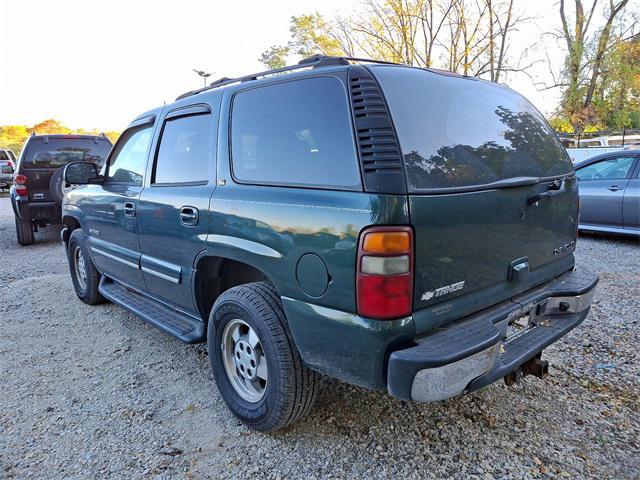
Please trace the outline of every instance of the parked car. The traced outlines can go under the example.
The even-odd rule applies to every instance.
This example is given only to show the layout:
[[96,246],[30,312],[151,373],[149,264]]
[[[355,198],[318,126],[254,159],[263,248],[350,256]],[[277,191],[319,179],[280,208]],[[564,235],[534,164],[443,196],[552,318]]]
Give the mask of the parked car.
[[13,178],[16,162],[14,153],[10,150],[4,149],[0,149],[0,189],[9,189],[13,182]]
[[266,432],[298,420],[311,406],[319,389],[319,373],[369,388],[384,390],[402,400],[435,401],[474,391],[504,377],[509,384],[530,373],[544,378],[548,368],[540,352],[579,324],[588,313],[598,277],[576,270],[574,256],[578,210],[577,183],[571,161],[544,118],[520,95],[495,83],[426,69],[341,58],[316,56],[290,67],[214,82],[211,86],[182,95],[175,102],[140,115],[122,134],[101,170],[91,164],[68,164],[65,181],[78,186],[65,196],[63,237],[76,296],[89,305],[108,299],[185,342],[206,342],[217,387],[231,411],[249,427]]
[[31,135],[26,141],[16,168],[14,183],[10,190],[10,195],[15,218],[17,240],[20,245],[29,245],[34,243],[34,233],[38,228],[53,224],[61,224],[61,211],[63,166],[75,161],[89,162],[98,166],[102,165],[112,145],[109,139],[102,135]]
[[620,234],[640,235],[640,164],[639,160],[640,150],[626,150],[597,156],[579,163],[575,167],[579,183],[580,205],[579,229],[583,230],[608,232]]

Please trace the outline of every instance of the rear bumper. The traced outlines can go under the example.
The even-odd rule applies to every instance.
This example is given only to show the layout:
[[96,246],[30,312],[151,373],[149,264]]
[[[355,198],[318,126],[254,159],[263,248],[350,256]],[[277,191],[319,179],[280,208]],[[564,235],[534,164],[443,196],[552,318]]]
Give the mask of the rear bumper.
[[[598,279],[596,276],[573,271],[565,274],[547,283],[510,300],[449,325],[437,329],[427,336],[414,341],[415,346],[391,353],[388,366],[387,388],[390,394],[403,400],[424,401],[437,401],[479,389],[509,374],[540,353],[543,349],[563,336],[584,320],[590,308]],[[516,334],[507,336],[507,328],[513,321],[529,316],[528,325]]]
[[61,223],[61,208],[54,202],[30,202],[27,197],[13,196],[12,199],[12,204],[15,215],[20,219],[39,220],[55,224]]

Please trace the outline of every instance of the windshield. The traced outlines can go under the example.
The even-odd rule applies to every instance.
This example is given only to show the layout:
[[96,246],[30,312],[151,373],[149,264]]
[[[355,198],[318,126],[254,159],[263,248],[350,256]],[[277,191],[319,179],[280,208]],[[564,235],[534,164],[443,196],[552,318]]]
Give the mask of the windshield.
[[478,186],[516,177],[548,177],[566,174],[572,172],[572,164],[556,135],[541,115],[524,97],[499,85],[467,78],[447,76],[421,69],[405,67],[371,66],[372,70],[380,83],[389,106],[404,157],[409,191],[413,192],[432,189]]
[[30,142],[23,157],[22,164],[23,168],[29,169],[38,168],[58,168],[74,161],[86,161],[102,166],[111,148],[111,144],[105,139],[97,139],[97,142],[90,138],[50,138],[48,142],[41,138],[36,138]]

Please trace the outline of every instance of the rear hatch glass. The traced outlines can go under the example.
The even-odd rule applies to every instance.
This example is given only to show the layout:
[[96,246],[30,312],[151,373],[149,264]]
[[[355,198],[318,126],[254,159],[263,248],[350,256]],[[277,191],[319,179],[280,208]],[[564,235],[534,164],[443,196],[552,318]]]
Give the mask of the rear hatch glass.
[[23,156],[21,167],[25,169],[40,168],[48,168],[57,169],[71,162],[78,161],[86,161],[102,165],[111,148],[110,142],[105,139],[99,139],[95,140],[87,138],[49,138],[47,142],[44,138],[37,138],[28,143],[27,149]]
[[554,132],[541,115],[525,98],[510,89],[491,83],[469,78],[447,76],[419,69],[377,66],[372,68],[382,87],[389,104],[404,156],[409,190],[415,192],[427,190],[485,185],[515,177],[551,177],[571,173],[573,169],[569,158]]
[[[425,311],[416,317],[417,328],[426,328],[497,303],[561,274],[573,265],[572,255],[577,223],[577,187],[572,165],[557,137],[539,112],[525,99],[514,91],[492,83],[463,77],[455,77],[407,67],[371,66],[372,71],[382,87],[398,136],[405,163],[411,222],[416,232],[414,309]],[[529,274],[513,274],[512,265],[527,262]],[[532,195],[552,191],[553,195],[531,204]]]

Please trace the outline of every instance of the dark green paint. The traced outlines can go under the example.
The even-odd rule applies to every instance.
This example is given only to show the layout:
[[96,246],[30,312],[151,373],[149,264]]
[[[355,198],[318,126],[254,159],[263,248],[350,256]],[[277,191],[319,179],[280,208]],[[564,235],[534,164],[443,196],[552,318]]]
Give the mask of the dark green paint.
[[[229,133],[230,104],[234,93],[248,86],[240,84],[186,98],[148,113],[156,119],[143,186],[85,185],[69,193],[62,215],[78,220],[93,247],[104,251],[110,256],[93,255],[99,271],[149,294],[152,298],[193,315],[200,314],[194,289],[200,261],[209,256],[239,261],[260,271],[273,283],[283,300],[292,335],[304,361],[316,370],[355,384],[375,388],[385,388],[386,362],[391,351],[409,344],[415,335],[503,301],[570,269],[574,265],[571,251],[553,256],[553,250],[576,239],[576,180],[567,180],[567,192],[533,206],[525,205],[529,194],[544,190],[544,185],[529,186],[451,194],[427,195],[386,195],[352,191],[296,188],[239,184],[234,179],[230,168]],[[414,315],[389,322],[366,319],[356,315],[355,282],[358,237],[364,228],[374,225],[411,225],[415,232],[415,274]],[[206,184],[187,186],[151,186],[150,179],[161,128],[167,111],[198,104],[208,104],[213,120],[210,180]],[[515,259],[528,257],[532,272],[522,281],[508,281],[509,266]],[[464,289],[425,302],[421,299],[424,292],[464,280]],[[200,211],[197,226],[180,225],[180,208],[188,205]],[[124,216],[124,202],[134,202],[138,211],[135,217]],[[277,80],[252,81],[253,86]]]

